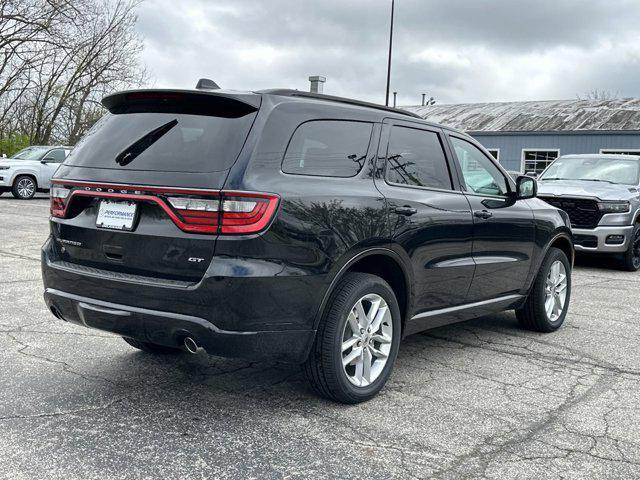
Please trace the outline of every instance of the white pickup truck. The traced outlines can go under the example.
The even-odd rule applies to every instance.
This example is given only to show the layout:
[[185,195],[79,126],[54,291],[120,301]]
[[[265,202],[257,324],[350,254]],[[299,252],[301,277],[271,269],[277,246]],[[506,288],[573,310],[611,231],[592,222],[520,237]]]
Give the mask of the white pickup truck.
[[14,197],[21,199],[31,199],[39,191],[45,191],[49,190],[51,178],[59,166],[66,158],[72,147],[64,146],[31,146],[22,150],[10,158],[0,158],[0,195],[5,192],[11,191]]

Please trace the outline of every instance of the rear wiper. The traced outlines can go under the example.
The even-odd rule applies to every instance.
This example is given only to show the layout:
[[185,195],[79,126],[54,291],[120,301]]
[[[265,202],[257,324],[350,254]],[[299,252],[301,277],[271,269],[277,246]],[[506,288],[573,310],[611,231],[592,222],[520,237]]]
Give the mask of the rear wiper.
[[129,164],[142,153],[178,124],[177,118],[151,131],[132,144],[120,153],[117,156],[115,160],[120,166],[125,166]]

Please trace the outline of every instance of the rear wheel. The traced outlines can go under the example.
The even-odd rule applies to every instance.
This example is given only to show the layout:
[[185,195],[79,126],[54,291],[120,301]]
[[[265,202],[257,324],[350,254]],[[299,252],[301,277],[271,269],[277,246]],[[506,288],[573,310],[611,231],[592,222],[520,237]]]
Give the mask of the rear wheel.
[[27,175],[19,175],[14,181],[12,189],[12,193],[14,197],[20,199],[25,200],[32,199],[35,195],[37,188],[36,181],[31,177]]
[[394,292],[384,280],[376,276],[363,273],[348,273],[340,282],[332,294],[320,324],[312,351],[304,367],[306,375],[314,389],[321,395],[335,401],[352,404],[368,400],[376,395],[383,387],[390,375],[397,355],[401,332],[400,312]]
[[564,322],[569,306],[571,290],[571,266],[566,255],[562,250],[555,248],[550,248],[543,262],[530,293],[524,305],[516,311],[516,315],[522,326],[530,330],[548,333],[557,330]]
[[181,350],[177,348],[169,347],[141,341],[125,337],[123,337],[124,341],[131,346],[147,353],[160,354],[175,354],[181,352]]
[[640,223],[637,223],[634,228],[631,238],[630,244],[628,250],[623,254],[622,263],[623,268],[628,271],[636,271],[640,270]]

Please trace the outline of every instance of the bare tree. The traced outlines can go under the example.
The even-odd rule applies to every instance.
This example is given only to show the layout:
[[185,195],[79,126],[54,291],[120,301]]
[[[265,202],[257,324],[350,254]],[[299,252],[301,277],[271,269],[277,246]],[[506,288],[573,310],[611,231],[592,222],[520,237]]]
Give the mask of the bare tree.
[[614,92],[607,90],[594,89],[586,94],[582,95],[578,95],[576,96],[578,100],[591,100],[602,101],[611,100],[619,98],[619,92]]
[[4,46],[0,52],[0,138],[8,132],[18,131],[27,135],[32,143],[75,143],[102,113],[99,101],[104,94],[144,83],[146,74],[139,61],[143,42],[135,30],[136,19],[135,10],[141,0],[0,0],[0,46]]

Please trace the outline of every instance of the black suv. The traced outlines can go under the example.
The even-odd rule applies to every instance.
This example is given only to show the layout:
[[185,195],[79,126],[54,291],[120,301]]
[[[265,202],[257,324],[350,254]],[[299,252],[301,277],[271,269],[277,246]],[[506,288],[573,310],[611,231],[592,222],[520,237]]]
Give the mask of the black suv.
[[550,333],[563,323],[569,303],[574,252],[567,214],[535,198],[536,180],[521,176],[514,182],[477,141],[462,133],[427,122],[413,114],[353,100],[287,90],[242,93],[218,90],[168,91],[126,91],[106,97],[102,103],[110,112],[95,125],[58,170],[51,189],[51,236],[43,247],[42,262],[46,303],[56,318],[115,333],[140,350],[155,353],[204,350],[215,355],[302,363],[312,385],[319,393],[336,401],[355,403],[371,398],[381,389],[391,373],[402,337],[416,332],[512,308],[525,328]]

